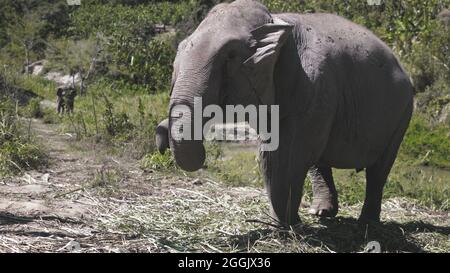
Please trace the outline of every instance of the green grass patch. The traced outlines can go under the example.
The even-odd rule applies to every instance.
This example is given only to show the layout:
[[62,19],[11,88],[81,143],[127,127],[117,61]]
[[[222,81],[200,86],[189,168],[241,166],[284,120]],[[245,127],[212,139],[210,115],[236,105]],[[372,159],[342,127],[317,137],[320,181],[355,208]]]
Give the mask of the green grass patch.
[[415,115],[412,120],[404,138],[400,151],[400,155],[414,160],[416,163],[427,166],[433,166],[437,167],[450,168],[450,128],[445,125],[436,125],[432,126],[427,123],[424,118],[418,115]]
[[20,109],[20,115],[29,118],[42,118],[44,115],[44,113],[40,106],[41,99],[39,98],[34,98],[30,100],[29,100],[28,104]]
[[52,101],[56,101],[56,82],[50,81],[38,76],[28,75],[23,75],[18,77],[16,82],[18,86],[26,90],[30,90],[37,95]]
[[14,102],[6,98],[1,98],[0,103],[0,176],[4,176],[16,174],[31,169],[36,169],[47,164],[47,156],[42,147],[35,143],[30,131],[21,124]]
[[240,151],[236,148],[229,148],[225,143],[224,145],[213,142],[206,146],[208,160],[207,164],[208,168],[208,172],[212,177],[224,182],[229,185],[234,186],[250,186],[258,188],[263,187],[263,181],[258,162],[258,157],[256,153],[256,149],[253,151],[246,150]]
[[177,168],[176,165],[175,160],[170,150],[166,150],[165,154],[161,154],[157,151],[154,152],[143,157],[142,161],[141,159],[141,164],[142,168],[147,169],[151,169],[155,170],[164,171]]

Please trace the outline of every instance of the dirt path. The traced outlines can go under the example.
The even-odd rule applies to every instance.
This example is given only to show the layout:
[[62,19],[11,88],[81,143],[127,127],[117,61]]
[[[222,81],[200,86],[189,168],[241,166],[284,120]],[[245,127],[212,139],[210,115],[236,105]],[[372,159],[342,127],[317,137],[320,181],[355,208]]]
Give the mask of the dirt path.
[[[123,201],[118,199],[114,199],[114,192],[120,192],[121,198],[126,198],[132,191],[135,199],[140,194],[151,194],[152,189],[140,186],[137,181],[152,178],[138,168],[138,164],[136,160],[112,157],[105,154],[100,146],[81,144],[68,134],[60,134],[56,125],[43,124],[40,120],[32,120],[32,128],[39,142],[43,144],[49,153],[49,166],[46,170],[26,172],[23,176],[0,180],[0,252],[45,251],[74,251],[80,243],[84,244],[85,252],[92,246],[91,251],[127,251],[116,243],[121,241],[123,236],[112,232],[99,231],[93,223],[98,215],[98,210],[104,208],[102,204],[102,195],[107,196],[108,207],[120,206]],[[103,195],[102,191],[111,191]]]
[[47,148],[50,158],[49,167],[43,170],[27,172],[21,176],[0,180],[0,252],[152,252],[205,251],[210,252],[259,251],[301,252],[362,251],[370,238],[380,241],[384,251],[450,251],[450,218],[448,212],[435,212],[404,199],[385,200],[383,210],[385,223],[379,226],[369,238],[365,229],[361,229],[355,221],[361,205],[343,208],[338,218],[331,220],[320,220],[307,216],[302,207],[302,219],[308,224],[298,233],[280,232],[258,221],[267,221],[268,203],[263,190],[243,187],[232,187],[204,178],[190,177],[183,173],[169,174],[141,170],[136,159],[107,155],[101,145],[89,144],[75,141],[72,136],[58,133],[58,126],[45,124],[38,120],[33,120],[32,128],[40,142]]
[[[148,208],[148,215],[155,210],[163,209],[160,206],[171,197],[183,195],[185,198],[202,196],[203,187],[218,186],[215,182],[208,183],[194,178],[143,171],[139,167],[139,162],[135,159],[108,155],[104,150],[102,145],[89,144],[76,141],[72,135],[58,133],[58,125],[45,124],[40,120],[32,120],[31,127],[39,142],[44,145],[49,155],[49,167],[43,170],[27,172],[21,176],[0,180],[0,252],[159,252],[172,250],[165,242],[155,243],[160,238],[138,234],[138,230],[123,228],[123,222]],[[222,194],[228,191],[232,195],[242,194],[238,190],[225,188],[216,192]],[[248,188],[243,194],[247,197],[261,192]],[[154,236],[161,236],[159,232]]]

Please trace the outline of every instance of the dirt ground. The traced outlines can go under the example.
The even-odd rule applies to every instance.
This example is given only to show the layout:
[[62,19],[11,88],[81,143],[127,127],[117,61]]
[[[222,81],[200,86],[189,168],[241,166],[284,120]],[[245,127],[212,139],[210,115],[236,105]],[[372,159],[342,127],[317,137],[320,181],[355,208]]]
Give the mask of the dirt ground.
[[[319,220],[306,216],[302,207],[302,217],[307,225],[298,232],[281,232],[265,224],[261,219],[267,219],[268,204],[263,190],[247,187],[231,187],[209,179],[192,177],[182,174],[169,174],[140,169],[138,160],[126,157],[108,155],[100,145],[77,142],[72,135],[58,133],[58,126],[46,124],[33,119],[32,128],[40,142],[47,148],[50,158],[49,166],[43,170],[28,172],[20,176],[0,180],[0,252],[175,252],[179,251],[214,252],[260,251],[301,252],[353,252],[364,251],[364,247],[370,239],[366,230],[359,229],[355,220],[361,205],[343,209],[337,219]],[[450,218],[448,213],[432,211],[405,199],[390,199],[383,203],[383,224],[377,228],[372,237],[381,242],[384,251],[442,252],[450,250]]]

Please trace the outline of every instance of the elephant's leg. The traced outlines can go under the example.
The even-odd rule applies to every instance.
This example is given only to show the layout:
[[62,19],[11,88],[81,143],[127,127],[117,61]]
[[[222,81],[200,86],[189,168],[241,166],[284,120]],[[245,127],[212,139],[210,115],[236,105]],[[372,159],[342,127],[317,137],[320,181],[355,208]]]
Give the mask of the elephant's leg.
[[331,167],[319,166],[313,166],[309,171],[309,177],[311,181],[313,190],[313,199],[312,204],[308,212],[315,215],[323,217],[333,217],[337,215],[338,209],[338,197],[333,178],[332,173]]
[[261,169],[265,178],[265,184],[267,193],[271,203],[273,216],[278,220],[279,224],[286,227],[296,224],[300,222],[298,211],[300,204],[304,182],[309,167],[302,158],[305,150],[300,147],[298,139],[296,127],[292,125],[291,120],[285,120],[280,125],[280,138],[278,150],[270,152],[261,151]]
[[383,189],[387,179],[390,170],[392,165],[385,161],[377,163],[373,166],[366,169],[366,195],[364,203],[359,220],[359,221],[363,223],[372,222],[377,222],[380,220],[380,216],[382,199]]
[[281,158],[277,157],[278,152],[274,152],[263,155],[262,168],[266,179],[266,190],[272,206],[272,214],[281,226],[288,227],[296,224],[300,222],[298,211],[300,205],[304,181],[307,172],[307,168],[293,168],[289,166],[290,164]]
[[409,123],[409,116],[406,117],[408,122],[404,122],[396,131],[388,147],[379,159],[371,166],[366,169],[366,194],[364,203],[359,220],[361,223],[374,222],[380,222],[381,205],[384,186],[386,182],[390,171],[395,161],[397,154],[399,148],[405,132]]

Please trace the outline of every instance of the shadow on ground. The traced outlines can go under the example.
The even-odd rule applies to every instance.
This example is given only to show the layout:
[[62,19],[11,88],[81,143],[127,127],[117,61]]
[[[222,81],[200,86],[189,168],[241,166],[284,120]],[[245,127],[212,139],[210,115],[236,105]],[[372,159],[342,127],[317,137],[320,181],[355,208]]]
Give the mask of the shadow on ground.
[[[382,252],[427,252],[423,247],[423,243],[418,242],[412,235],[419,233],[434,233],[446,236],[450,235],[450,227],[438,226],[420,221],[412,221],[404,223],[388,222],[365,225],[361,225],[356,219],[348,217],[335,217],[337,218],[323,219],[319,221],[320,225],[305,225],[294,232],[279,230],[272,228],[257,229],[242,235],[230,237],[230,241],[234,243],[238,248],[247,250],[259,241],[275,240],[283,244],[291,244],[291,247],[285,247],[294,250],[310,250],[315,248],[325,250],[337,252],[362,252],[369,241],[376,241],[380,243]],[[292,247],[292,244],[297,244],[297,247]],[[285,250],[279,249],[284,252]]]
[[25,224],[36,221],[57,221],[63,223],[77,224],[82,223],[82,222],[67,218],[57,217],[59,216],[45,215],[34,215],[28,216],[18,215],[6,212],[0,212],[0,226],[3,226],[19,224]]

